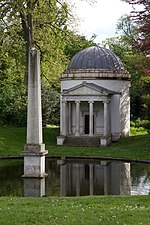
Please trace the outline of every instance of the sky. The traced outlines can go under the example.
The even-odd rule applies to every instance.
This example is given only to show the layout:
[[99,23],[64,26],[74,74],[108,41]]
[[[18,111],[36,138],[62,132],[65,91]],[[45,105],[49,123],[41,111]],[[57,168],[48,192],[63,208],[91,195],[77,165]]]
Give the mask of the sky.
[[71,0],[75,5],[74,11],[76,15],[80,18],[80,22],[77,23],[79,23],[78,30],[80,34],[86,36],[86,38],[90,39],[90,37],[94,34],[98,36],[95,40],[96,43],[99,43],[107,38],[113,37],[116,36],[116,25],[118,20],[122,15],[127,14],[128,14],[133,10],[131,6],[127,3],[123,2],[120,0],[97,0],[97,2],[92,5],[91,5],[85,0]]

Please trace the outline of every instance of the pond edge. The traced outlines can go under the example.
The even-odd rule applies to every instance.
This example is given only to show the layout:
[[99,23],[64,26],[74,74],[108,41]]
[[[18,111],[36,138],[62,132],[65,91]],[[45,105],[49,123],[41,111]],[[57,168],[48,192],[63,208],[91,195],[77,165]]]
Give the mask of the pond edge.
[[[68,161],[73,160],[111,160],[115,161],[130,162],[146,163],[150,164],[150,160],[137,159],[133,158],[126,158],[112,157],[96,156],[68,156],[56,155],[58,156],[54,155],[46,155],[46,158],[55,159],[57,159],[70,160]],[[22,156],[0,156],[0,160],[23,160],[24,157]]]

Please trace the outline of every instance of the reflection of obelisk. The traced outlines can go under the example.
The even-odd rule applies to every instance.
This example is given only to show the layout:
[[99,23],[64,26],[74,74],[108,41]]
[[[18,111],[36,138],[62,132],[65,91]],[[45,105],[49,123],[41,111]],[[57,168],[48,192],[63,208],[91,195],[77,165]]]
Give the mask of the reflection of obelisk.
[[110,181],[111,187],[110,194],[117,195],[130,195],[131,191],[131,187],[130,170],[130,163],[116,162],[112,162],[111,165],[111,173],[110,171],[111,177],[111,183]]
[[34,48],[29,51],[29,58],[28,79],[28,104],[27,125],[27,143],[24,147],[23,155],[24,157],[24,173],[23,177],[28,177],[41,178],[46,176],[45,169],[45,156],[47,153],[47,151],[45,151],[45,145],[43,144],[42,131],[42,121],[41,100],[41,91],[40,70],[40,55],[39,51]]

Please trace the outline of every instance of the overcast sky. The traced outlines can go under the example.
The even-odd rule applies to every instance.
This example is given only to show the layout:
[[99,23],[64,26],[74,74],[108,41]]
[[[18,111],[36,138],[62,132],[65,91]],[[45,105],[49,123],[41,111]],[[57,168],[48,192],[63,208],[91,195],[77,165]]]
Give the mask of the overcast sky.
[[81,1],[83,0],[71,0],[76,6],[75,10],[74,8],[75,15],[76,13],[81,20],[78,29],[81,35],[85,35],[88,39],[94,34],[98,35],[95,41],[98,43],[107,38],[116,36],[115,35],[117,22],[120,17],[125,14],[128,14],[133,10],[129,4],[121,1],[122,0],[98,0],[96,1],[98,2],[91,6],[90,4],[85,1],[87,0]]

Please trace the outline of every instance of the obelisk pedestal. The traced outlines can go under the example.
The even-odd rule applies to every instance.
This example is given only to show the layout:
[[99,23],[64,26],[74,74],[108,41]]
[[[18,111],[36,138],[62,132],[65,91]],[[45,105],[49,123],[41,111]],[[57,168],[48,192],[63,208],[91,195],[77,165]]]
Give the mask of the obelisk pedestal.
[[29,57],[28,78],[28,102],[27,123],[27,143],[24,147],[24,150],[22,154],[24,157],[24,173],[23,177],[26,178],[41,178],[46,176],[45,169],[45,156],[48,152],[45,149],[45,145],[43,144],[42,131],[42,120],[41,99],[41,90],[40,69],[40,55],[39,51],[34,48],[32,48],[29,52]]

